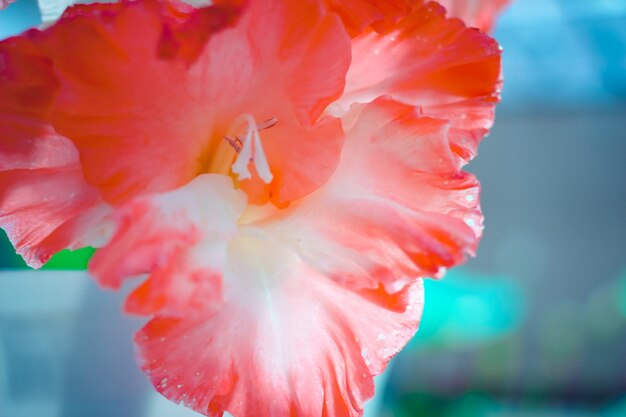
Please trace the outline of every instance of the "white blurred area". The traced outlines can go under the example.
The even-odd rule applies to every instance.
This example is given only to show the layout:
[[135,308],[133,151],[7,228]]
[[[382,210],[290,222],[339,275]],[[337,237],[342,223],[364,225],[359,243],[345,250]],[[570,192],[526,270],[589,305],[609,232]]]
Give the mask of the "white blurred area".
[[141,320],[124,315],[121,311],[122,294],[101,291],[84,272],[68,271],[8,271],[0,273],[0,416],[5,417],[195,417],[197,413],[171,403],[156,392],[134,363],[132,341],[133,331],[141,326]]

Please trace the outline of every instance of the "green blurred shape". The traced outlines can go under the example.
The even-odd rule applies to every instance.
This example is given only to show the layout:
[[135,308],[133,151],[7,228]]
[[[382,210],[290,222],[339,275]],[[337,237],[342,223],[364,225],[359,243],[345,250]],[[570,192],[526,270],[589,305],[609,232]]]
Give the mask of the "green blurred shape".
[[[88,247],[76,251],[64,250],[56,254],[43,266],[42,270],[85,270],[90,259],[94,252],[94,248]],[[21,257],[15,253],[15,250],[9,241],[3,230],[0,234],[0,269],[27,269],[29,268]]]
[[410,392],[398,398],[395,402],[393,415],[396,417],[432,416],[443,417],[446,407],[451,403],[451,398],[440,398],[430,394],[421,392]]
[[14,249],[12,245],[7,237],[5,232],[0,229],[0,269],[23,269],[28,268],[23,260],[20,256],[16,254]]
[[467,393],[459,396],[451,395],[447,396],[435,395],[430,393],[416,392],[412,392],[399,397],[394,407],[394,416],[399,417],[414,417],[418,416],[435,417],[484,417],[490,415],[499,410],[500,407],[496,401],[488,396],[481,393]]
[[618,283],[618,293],[617,291],[618,299],[618,307],[621,314],[626,318],[626,270],[624,270],[620,276]]
[[501,386],[504,381],[511,383],[523,370],[522,335],[519,331],[518,333],[510,333],[490,343],[483,346],[475,352],[475,359],[472,364],[470,374],[472,383],[494,386]]
[[484,394],[480,393],[468,393],[461,398],[450,405],[445,415],[452,417],[457,417],[461,416],[466,417],[483,417],[494,413],[499,407],[495,400]]
[[425,280],[425,306],[419,331],[411,344],[415,346],[440,346],[444,345],[448,348],[463,348],[484,344],[511,332],[520,326],[523,316],[524,299],[521,289],[512,278],[501,276],[488,276],[470,273],[460,267],[449,272],[443,280]]
[[604,409],[601,415],[604,417],[622,417],[626,416],[626,395],[614,403],[610,405]]
[[88,263],[95,250],[93,247],[87,247],[74,251],[68,250],[64,250],[56,254],[43,266],[43,270],[86,270]]

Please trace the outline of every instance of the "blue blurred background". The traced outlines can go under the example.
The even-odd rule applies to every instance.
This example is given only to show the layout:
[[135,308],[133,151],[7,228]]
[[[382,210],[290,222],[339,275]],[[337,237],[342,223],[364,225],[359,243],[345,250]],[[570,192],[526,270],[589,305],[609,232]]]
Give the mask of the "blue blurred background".
[[[494,131],[481,145],[480,156],[468,166],[483,183],[482,205],[486,216],[486,230],[477,258],[450,272],[444,280],[426,282],[426,305],[421,330],[405,351],[394,360],[388,372],[380,416],[475,417],[481,416],[626,417],[626,0],[515,0],[500,19],[495,35],[504,48],[505,88]],[[121,295],[101,292],[80,273],[64,274],[51,280],[16,275],[14,271],[0,276],[0,417],[141,417],[147,406],[152,409],[150,416],[186,416],[158,398],[139,404],[136,399],[151,391],[142,375],[126,371],[133,368],[130,334],[140,324],[119,314]],[[0,13],[0,39],[38,23],[36,2],[21,0]],[[83,269],[92,251],[56,256],[48,269]],[[24,268],[21,262],[5,239],[0,245],[0,267],[7,269]],[[33,279],[40,293],[32,292]],[[77,331],[83,338],[71,338]],[[77,360],[63,361],[69,355]]]

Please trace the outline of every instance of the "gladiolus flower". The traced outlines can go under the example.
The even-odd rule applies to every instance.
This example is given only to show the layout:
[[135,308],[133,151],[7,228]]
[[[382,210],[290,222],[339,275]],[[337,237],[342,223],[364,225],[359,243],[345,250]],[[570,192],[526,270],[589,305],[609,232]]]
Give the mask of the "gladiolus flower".
[[72,7],[54,26],[0,42],[0,223],[30,266],[38,267],[60,248],[91,245],[100,247],[90,264],[90,272],[104,287],[117,288],[130,277],[146,277],[126,300],[126,311],[152,318],[135,337],[140,364],[160,393],[205,415],[218,416],[227,410],[236,416],[358,416],[374,389],[373,380],[417,330],[423,303],[422,277],[436,277],[474,253],[482,228],[477,179],[461,170],[491,125],[500,83],[500,50],[493,39],[446,16],[440,4],[400,1],[388,7],[372,1],[271,0],[223,1],[202,9],[166,0],[148,0]]

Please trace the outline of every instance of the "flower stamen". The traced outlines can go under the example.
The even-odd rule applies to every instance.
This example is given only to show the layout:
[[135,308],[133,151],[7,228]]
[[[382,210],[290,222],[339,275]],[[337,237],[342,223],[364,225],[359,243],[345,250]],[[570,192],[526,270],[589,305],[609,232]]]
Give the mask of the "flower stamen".
[[228,136],[224,136],[224,138],[234,150],[238,153],[240,153],[242,148],[243,144],[242,140],[238,137],[237,136],[233,139]]
[[248,168],[249,162],[254,162],[257,173],[262,180],[266,183],[270,183],[273,179],[261,141],[259,131],[270,128],[277,123],[277,119],[274,117],[263,122],[257,125],[256,121],[252,115],[247,113],[239,116],[234,122],[229,132],[233,132],[244,124],[248,125],[244,138],[230,134],[223,137],[233,148],[238,154],[236,159],[231,168],[234,173],[238,174],[238,180],[250,179],[252,176]]

